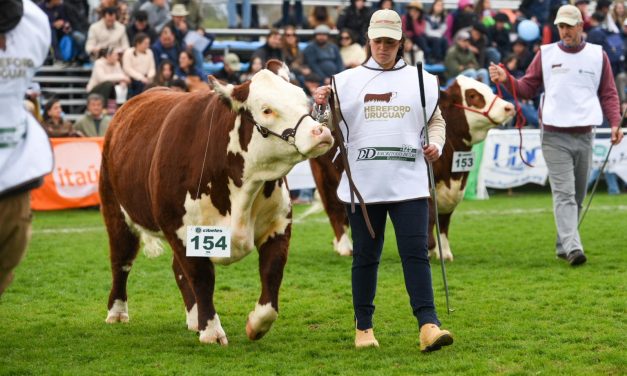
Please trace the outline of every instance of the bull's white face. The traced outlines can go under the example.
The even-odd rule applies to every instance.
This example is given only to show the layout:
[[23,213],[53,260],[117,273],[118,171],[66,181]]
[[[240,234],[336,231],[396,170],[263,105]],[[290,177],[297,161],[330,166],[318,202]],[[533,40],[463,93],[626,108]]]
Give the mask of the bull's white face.
[[[285,79],[265,69],[255,75],[251,81],[249,96],[245,104],[252,114],[257,123],[278,134],[282,134],[284,130],[296,127],[300,119],[305,115],[310,113],[309,103],[305,94],[302,89],[285,81]],[[288,152],[298,151],[308,158],[314,158],[327,152],[333,144],[333,140],[330,131],[312,118],[307,116],[300,123],[297,130],[293,147],[277,137],[269,136],[266,140],[272,142],[277,150],[287,149]],[[304,158],[296,153],[296,162]]]
[[492,106],[488,114],[489,118],[485,115],[467,110],[464,111],[469,128],[471,139],[470,144],[473,145],[484,140],[489,130],[512,119],[515,113],[514,106],[510,103],[496,96],[488,86],[474,79],[460,75],[455,79],[461,88],[462,102],[463,106],[471,108],[480,112],[485,112]]
[[[302,89],[289,83],[285,79],[269,70],[264,69],[254,75],[250,83],[245,83],[239,86],[223,85],[210,76],[210,81],[216,93],[230,101],[233,111],[238,111],[243,108],[250,112],[255,122],[261,126],[278,135],[282,135],[285,130],[294,129],[302,117],[310,113],[309,106],[306,96]],[[273,180],[285,176],[295,164],[307,158],[315,158],[327,152],[333,146],[333,138],[329,129],[323,126],[309,116],[305,116],[298,126],[295,136],[287,141],[269,133],[266,138],[258,130],[254,130],[247,152],[243,152],[236,147],[230,151],[242,153],[246,159],[247,169],[253,165],[258,166],[253,169],[264,180]],[[238,135],[235,129],[231,134],[231,142]],[[236,120],[236,128],[240,126],[241,119]],[[237,141],[229,144],[237,146]]]

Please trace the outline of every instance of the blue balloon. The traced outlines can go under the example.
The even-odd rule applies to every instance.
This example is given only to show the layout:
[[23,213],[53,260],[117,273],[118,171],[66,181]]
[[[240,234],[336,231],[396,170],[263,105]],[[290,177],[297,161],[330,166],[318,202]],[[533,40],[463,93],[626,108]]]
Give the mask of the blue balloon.
[[537,24],[530,20],[522,20],[518,25],[518,33],[519,37],[525,41],[530,42],[534,41],[538,39],[540,35],[540,30]]

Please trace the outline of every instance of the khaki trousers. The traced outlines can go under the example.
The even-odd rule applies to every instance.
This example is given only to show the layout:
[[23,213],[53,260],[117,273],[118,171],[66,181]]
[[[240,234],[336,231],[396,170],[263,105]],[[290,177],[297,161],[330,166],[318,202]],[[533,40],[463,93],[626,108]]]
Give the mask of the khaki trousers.
[[30,191],[0,199],[0,296],[9,285],[13,279],[13,269],[18,265],[25,255],[31,232],[31,221],[32,215],[30,205]]

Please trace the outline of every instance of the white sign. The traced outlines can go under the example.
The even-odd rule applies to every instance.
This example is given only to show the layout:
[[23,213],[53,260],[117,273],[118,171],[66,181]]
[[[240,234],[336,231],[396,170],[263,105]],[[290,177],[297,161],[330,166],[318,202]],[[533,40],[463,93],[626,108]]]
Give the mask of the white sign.
[[[492,188],[503,189],[520,186],[529,183],[545,185],[548,179],[548,170],[543,155],[541,145],[541,135],[540,130],[523,130],[522,154],[520,148],[520,137],[517,130],[493,130],[489,131],[485,143],[480,170],[480,175],[484,180],[486,186]],[[627,181],[627,142],[624,141],[613,147],[606,167],[606,171],[614,172],[622,179]],[[609,129],[596,129],[593,150],[593,164],[592,168],[601,166],[609,149]],[[520,157],[521,153],[525,160],[534,167],[530,167],[524,164]]]
[[451,172],[466,172],[472,170],[474,163],[474,154],[472,151],[464,152],[455,151],[453,154],[452,167]]
[[231,257],[231,233],[230,228],[226,227],[212,226],[187,226],[186,257]]

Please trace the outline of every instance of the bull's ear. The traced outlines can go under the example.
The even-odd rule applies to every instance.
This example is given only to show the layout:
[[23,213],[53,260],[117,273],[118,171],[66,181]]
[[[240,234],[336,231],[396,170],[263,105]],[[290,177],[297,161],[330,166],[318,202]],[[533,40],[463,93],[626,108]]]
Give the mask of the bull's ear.
[[209,74],[208,79],[209,84],[214,91],[221,97],[231,103],[233,109],[238,110],[243,104],[247,100],[249,92],[250,80],[240,85],[226,84],[221,82],[213,76]]
[[266,64],[266,68],[282,78],[286,81],[289,82],[289,74],[290,72],[288,66],[283,62],[276,59],[270,59]]

